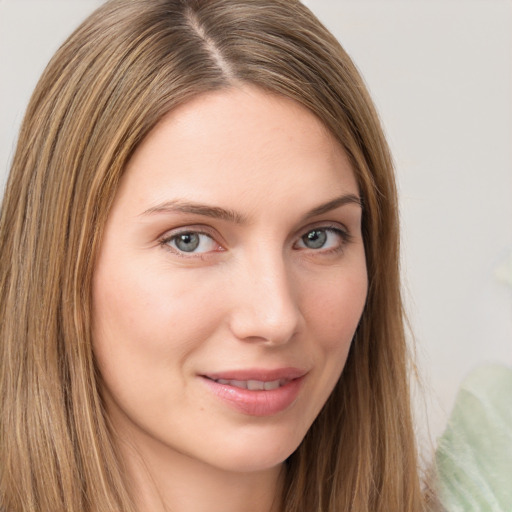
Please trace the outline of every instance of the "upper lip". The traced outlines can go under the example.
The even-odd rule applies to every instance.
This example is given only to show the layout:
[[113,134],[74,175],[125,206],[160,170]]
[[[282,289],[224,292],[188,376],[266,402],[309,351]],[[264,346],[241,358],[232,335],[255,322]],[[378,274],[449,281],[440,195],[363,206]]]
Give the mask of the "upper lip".
[[202,376],[212,380],[229,380],[248,381],[250,380],[266,382],[270,382],[278,380],[286,380],[290,381],[304,376],[308,371],[293,367],[285,367],[287,368],[265,369],[257,369],[259,368],[229,370],[202,374]]

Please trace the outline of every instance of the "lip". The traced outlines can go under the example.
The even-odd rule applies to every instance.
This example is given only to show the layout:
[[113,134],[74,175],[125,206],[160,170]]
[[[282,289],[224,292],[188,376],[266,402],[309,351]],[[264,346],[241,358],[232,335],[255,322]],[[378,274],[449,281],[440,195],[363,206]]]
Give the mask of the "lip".
[[[296,368],[281,368],[277,369],[239,369],[205,374],[200,376],[207,388],[218,398],[229,406],[244,414],[251,416],[269,416],[277,414],[289,408],[296,400],[298,396],[307,372]],[[282,385],[276,389],[264,390],[253,390],[245,389],[221,382],[215,382],[219,380],[224,381],[261,381],[265,382],[282,381]]]

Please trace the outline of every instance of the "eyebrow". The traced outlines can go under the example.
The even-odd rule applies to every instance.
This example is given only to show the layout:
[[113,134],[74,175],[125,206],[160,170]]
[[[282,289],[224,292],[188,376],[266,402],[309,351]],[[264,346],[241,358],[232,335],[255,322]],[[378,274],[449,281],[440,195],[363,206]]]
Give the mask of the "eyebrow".
[[314,208],[308,212],[305,216],[305,218],[308,218],[316,216],[321,215],[328,212],[348,204],[353,204],[358,206],[362,209],[363,205],[361,198],[357,195],[353,194],[345,194]]
[[242,224],[247,221],[246,217],[233,210],[223,208],[199,203],[181,200],[174,200],[170,201],[166,201],[148,209],[141,214],[141,216],[151,215],[161,213],[186,213],[199,215],[228,221],[237,224]]
[[[183,200],[172,200],[160,203],[144,211],[140,216],[148,216],[156,214],[188,213],[223,220],[237,224],[246,224],[249,218],[234,210]],[[362,201],[360,197],[354,194],[345,194],[329,201],[310,210],[304,215],[304,219],[320,215],[341,207],[348,204],[355,204],[362,208]]]

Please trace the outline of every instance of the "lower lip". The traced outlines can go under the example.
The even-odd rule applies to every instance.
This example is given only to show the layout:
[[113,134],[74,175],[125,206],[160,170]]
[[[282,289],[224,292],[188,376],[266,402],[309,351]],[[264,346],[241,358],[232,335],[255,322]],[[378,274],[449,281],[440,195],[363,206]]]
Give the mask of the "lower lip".
[[283,386],[273,390],[259,390],[255,391],[239,388],[225,384],[221,384],[213,380],[203,377],[203,380],[210,390],[219,398],[230,406],[245,414],[252,416],[269,416],[277,414],[289,408],[296,400],[300,390],[304,377],[297,378],[292,380]]

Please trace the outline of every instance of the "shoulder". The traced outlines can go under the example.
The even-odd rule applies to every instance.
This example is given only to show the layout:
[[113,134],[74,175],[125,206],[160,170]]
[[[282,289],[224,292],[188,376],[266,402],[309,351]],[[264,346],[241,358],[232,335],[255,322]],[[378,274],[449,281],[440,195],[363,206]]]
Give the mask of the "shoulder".
[[510,483],[512,475],[512,368],[496,365],[485,365],[472,372],[462,384],[446,429],[439,441],[436,456],[439,495],[443,505],[448,512],[491,510],[495,512],[510,512],[512,508],[512,487]]

